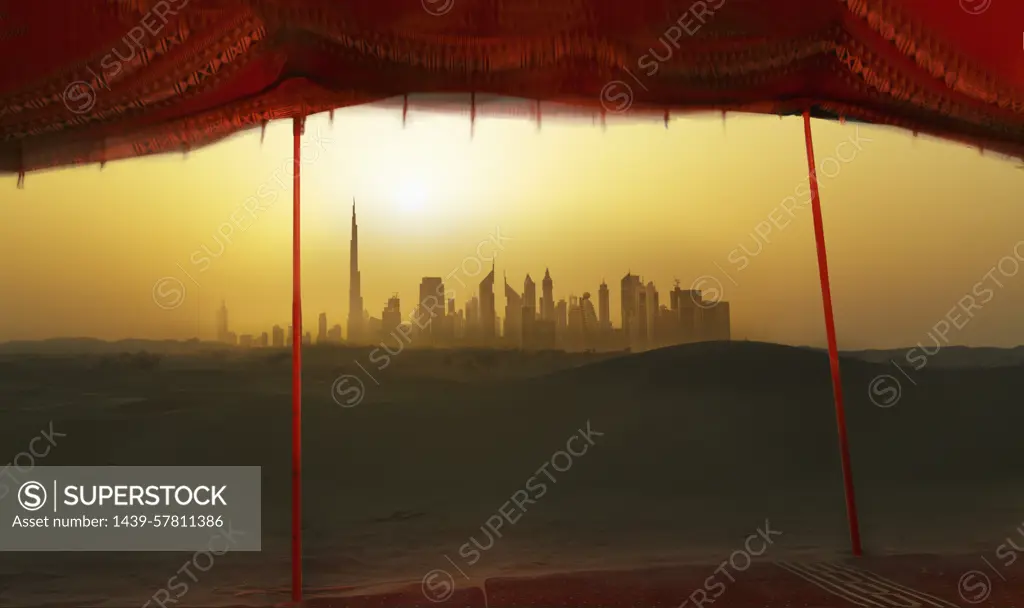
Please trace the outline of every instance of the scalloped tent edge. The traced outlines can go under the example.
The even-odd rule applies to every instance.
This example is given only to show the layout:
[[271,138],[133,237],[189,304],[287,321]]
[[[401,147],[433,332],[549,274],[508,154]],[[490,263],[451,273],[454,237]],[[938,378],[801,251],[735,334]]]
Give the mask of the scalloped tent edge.
[[561,105],[588,120],[613,113],[647,115],[702,110],[792,115],[810,108],[814,117],[856,119],[956,141],[1011,157],[1024,158],[1024,4],[997,0],[681,0],[590,0],[584,10],[576,0],[444,0],[346,0],[79,0],[40,0],[9,5],[0,23],[0,52],[21,60],[0,64],[0,173],[18,173],[195,149],[272,120],[304,116],[365,103],[395,104],[394,98],[413,92],[412,108],[465,113],[470,91],[482,102],[470,112],[523,115],[524,104],[493,99],[514,97]]

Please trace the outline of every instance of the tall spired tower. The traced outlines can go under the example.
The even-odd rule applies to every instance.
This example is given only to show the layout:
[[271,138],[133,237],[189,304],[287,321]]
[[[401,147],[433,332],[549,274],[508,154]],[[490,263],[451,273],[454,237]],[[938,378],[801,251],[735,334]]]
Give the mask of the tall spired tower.
[[555,319],[555,303],[553,297],[553,281],[547,268],[542,281],[541,314],[541,318],[547,321],[551,321]]
[[349,342],[359,341],[364,338],[363,300],[361,294],[361,283],[358,262],[358,229],[356,217],[355,200],[353,199],[351,226],[350,259],[350,279],[349,312],[347,324],[347,338]]
[[227,342],[229,330],[228,327],[228,311],[226,307],[226,303],[222,299],[222,305],[217,312],[217,342]]

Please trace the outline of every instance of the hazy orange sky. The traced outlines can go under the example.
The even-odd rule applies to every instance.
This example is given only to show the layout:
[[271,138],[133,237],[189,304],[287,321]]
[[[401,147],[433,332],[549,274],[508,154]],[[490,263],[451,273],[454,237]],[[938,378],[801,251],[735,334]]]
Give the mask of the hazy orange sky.
[[[527,271],[538,283],[548,266],[555,281],[555,299],[593,292],[604,278],[611,288],[612,320],[618,326],[619,279],[629,270],[655,282],[665,304],[674,280],[721,290],[731,303],[733,337],[821,346],[825,344],[801,119],[735,115],[674,118],[668,130],[661,123],[594,126],[546,120],[539,132],[530,120],[479,119],[472,139],[466,117],[413,115],[403,130],[400,112],[365,107],[337,111],[332,126],[324,114],[308,120],[303,171],[305,326],[315,334],[318,313],[343,326],[347,310],[349,221],[352,197],[358,201],[364,303],[377,318],[388,296],[398,291],[406,315],[415,302],[420,276],[449,276],[460,308],[475,293],[478,244],[500,231],[504,248],[497,258],[499,314],[503,315],[502,274],[520,291]],[[80,335],[106,339],[213,337],[214,309],[226,299],[234,332],[256,334],[290,322],[291,185],[284,168],[291,155],[291,122],[270,125],[261,146],[259,129],[189,154],[30,174],[21,192],[9,177],[0,207],[3,301],[0,311],[0,341]],[[1024,275],[1010,260],[992,269],[1024,239],[1024,172],[1012,161],[889,128],[814,122],[839,348],[895,347],[930,341],[927,333],[968,294],[992,288],[948,335],[951,343],[1006,346],[1024,343]],[[167,294],[180,280],[185,299],[171,309],[160,307],[175,304]]]

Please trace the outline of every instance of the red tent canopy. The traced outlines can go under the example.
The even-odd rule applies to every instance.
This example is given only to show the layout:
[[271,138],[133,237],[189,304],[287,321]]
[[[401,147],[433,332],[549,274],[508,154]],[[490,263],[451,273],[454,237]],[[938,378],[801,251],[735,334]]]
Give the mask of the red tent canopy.
[[[475,114],[528,112],[540,118],[554,101],[583,114],[676,112],[707,109],[788,114],[810,109],[813,117],[842,117],[903,127],[1024,158],[1024,3],[1014,0],[44,0],[0,5],[0,112],[0,172],[18,172],[195,148],[266,121],[398,97],[394,103]],[[404,94],[441,93],[408,101]]]

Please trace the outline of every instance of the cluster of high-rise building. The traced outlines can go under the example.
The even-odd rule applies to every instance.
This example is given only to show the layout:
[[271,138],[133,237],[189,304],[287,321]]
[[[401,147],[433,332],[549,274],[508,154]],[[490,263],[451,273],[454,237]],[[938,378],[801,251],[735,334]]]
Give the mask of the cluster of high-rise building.
[[[399,340],[413,345],[441,347],[466,346],[531,349],[598,350],[644,350],[682,343],[731,339],[729,302],[707,302],[699,290],[681,290],[677,281],[670,293],[668,305],[663,304],[655,284],[629,272],[620,281],[621,326],[614,328],[610,315],[610,289],[604,281],[599,287],[596,308],[589,292],[554,301],[554,280],[547,269],[542,280],[539,300],[535,283],[528,273],[521,293],[512,287],[504,276],[504,317],[499,317],[494,293],[495,273],[494,265],[479,284],[477,293],[466,302],[464,309],[457,309],[455,299],[448,296],[441,277],[424,277],[420,282],[418,302],[404,320],[398,293],[389,298],[378,319],[364,311],[358,260],[358,228],[354,202],[351,226],[349,304],[346,335],[343,340],[340,324],[329,328],[326,313],[320,313],[316,343],[376,344],[388,340]],[[218,340],[242,346],[286,347],[292,343],[292,328],[274,327],[271,334],[237,336],[228,330],[227,308],[222,304],[218,317]],[[306,331],[303,344],[313,344],[312,335]]]

